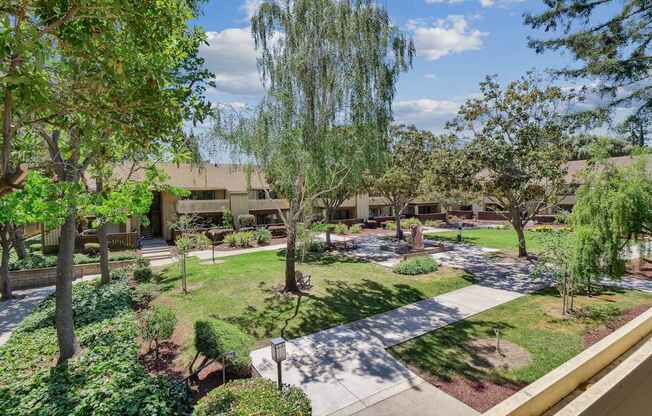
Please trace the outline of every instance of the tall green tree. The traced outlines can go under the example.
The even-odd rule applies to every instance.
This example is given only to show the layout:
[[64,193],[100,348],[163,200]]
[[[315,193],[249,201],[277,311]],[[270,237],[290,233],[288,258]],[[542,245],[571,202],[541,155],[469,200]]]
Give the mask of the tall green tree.
[[[81,181],[87,171],[107,149],[105,142],[115,136],[120,148],[130,148],[144,154],[176,153],[187,144],[182,129],[185,110],[192,84],[180,83],[179,70],[204,38],[201,30],[188,30],[187,22],[195,15],[188,2],[181,0],[166,0],[159,2],[133,2],[125,0],[116,0],[95,4],[74,21],[65,19],[57,26],[50,29],[54,41],[49,44],[48,58],[44,65],[48,80],[44,93],[48,98],[48,105],[36,114],[38,121],[32,128],[39,133],[49,152],[50,165],[64,191],[63,200],[68,202],[66,217],[61,228],[57,266],[56,323],[60,361],[65,361],[78,351],[72,316],[72,264],[77,216],[85,211],[82,201],[87,200]],[[70,2],[62,5],[38,2],[40,7],[28,8],[31,20],[42,26],[53,16],[75,14],[85,3]]]
[[428,167],[429,158],[432,151],[434,137],[431,132],[417,130],[415,127],[397,126],[392,128],[391,138],[386,150],[387,154],[383,171],[378,174],[371,172],[366,175],[366,186],[371,195],[382,196],[392,208],[396,223],[396,239],[402,239],[400,219],[408,205],[425,192],[423,186],[424,175]]
[[577,192],[577,202],[569,219],[575,231],[576,239],[574,273],[581,277],[589,291],[593,282],[603,277],[619,278],[625,273],[625,249],[637,246],[644,248],[646,241],[652,234],[652,162],[649,155],[633,158],[631,166],[618,166],[611,163],[606,159],[594,161],[581,177],[582,184]]
[[645,107],[641,110],[627,116],[621,123],[616,126],[616,131],[625,137],[632,146],[645,147],[651,134],[652,114],[652,107],[650,108]]
[[[255,113],[255,122],[248,134],[232,135],[228,141],[238,153],[244,154],[257,165],[270,186],[280,196],[289,200],[288,212],[280,212],[288,232],[286,258],[285,291],[298,292],[295,271],[295,258],[298,224],[317,199],[334,189],[346,179],[349,169],[344,166],[337,176],[329,172],[329,160],[333,160],[333,129],[341,125],[349,126],[355,151],[366,158],[370,165],[379,163],[386,144],[388,128],[392,118],[392,104],[398,75],[410,67],[414,51],[412,43],[390,23],[386,10],[369,0],[284,0],[264,2],[251,21],[255,46],[260,54],[259,67],[266,89],[265,98]],[[325,175],[335,180],[326,185]]]
[[[524,231],[524,226],[542,211],[553,206],[568,193],[565,177],[567,172],[566,164],[569,157],[569,137],[573,131],[575,121],[563,114],[575,98],[574,94],[553,86],[544,86],[541,79],[532,73],[503,87],[491,76],[480,84],[481,94],[462,105],[455,119],[449,123],[448,128],[464,146],[464,151],[460,154],[463,158],[457,166],[463,166],[467,173],[462,183],[473,187],[484,195],[489,196],[509,212],[509,220],[517,235],[519,258],[528,256]],[[459,180],[450,175],[449,180],[454,184]]]
[[540,53],[549,50],[567,50],[580,63],[557,71],[562,75],[580,79],[585,78],[598,81],[597,90],[609,98],[609,106],[632,104],[638,111],[652,109],[652,101],[650,77],[652,73],[652,62],[649,45],[652,40],[652,7],[647,1],[633,0],[546,0],[544,12],[537,14],[526,14],[524,23],[534,28],[557,34],[557,36],[548,36],[544,39],[529,39],[529,45]]

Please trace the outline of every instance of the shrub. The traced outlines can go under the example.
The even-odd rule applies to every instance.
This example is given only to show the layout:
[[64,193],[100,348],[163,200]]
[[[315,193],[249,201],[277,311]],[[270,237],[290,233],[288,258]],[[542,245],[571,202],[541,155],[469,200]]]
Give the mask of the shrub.
[[227,244],[232,247],[236,247],[238,243],[238,238],[236,234],[237,233],[230,233],[225,236],[224,241]]
[[318,233],[322,232],[326,232],[330,224],[322,223],[315,223],[310,226],[311,231]]
[[540,226],[536,226],[531,228],[530,231],[541,233],[546,233],[554,231],[554,228],[550,226],[546,225],[542,225]]
[[570,216],[570,212],[565,210],[562,210],[555,215],[555,221],[559,224],[568,224]]
[[249,214],[245,214],[243,215],[239,215],[238,218],[238,223],[240,228],[248,228],[255,227],[256,223],[256,220],[254,215]]
[[334,229],[335,234],[337,234],[342,235],[347,233],[348,232],[348,228],[346,224],[342,223],[337,223],[339,224],[335,224]]
[[402,220],[401,221],[401,228],[404,230],[408,230],[410,229],[412,225],[422,225],[421,221],[417,218],[410,218]]
[[259,228],[255,233],[255,237],[258,244],[261,245],[265,244],[269,244],[272,238],[272,235],[270,231],[264,228]]
[[362,231],[362,226],[359,224],[354,224],[349,227],[349,233],[352,234],[360,234]]
[[135,281],[139,283],[147,283],[151,281],[153,277],[153,273],[151,269],[148,267],[136,267],[133,272],[133,276]]
[[231,211],[229,208],[225,208],[223,213],[222,220],[222,226],[226,228],[233,228],[234,226],[233,216]]
[[110,272],[110,280],[113,281],[127,279],[128,277],[128,270],[124,268],[117,268],[119,269],[115,269]]
[[445,224],[445,222],[440,220],[427,220],[424,225],[434,228],[440,228],[444,226]]
[[146,258],[141,256],[137,256],[136,259],[135,266],[138,268],[149,267],[150,265],[150,261]]
[[236,233],[236,242],[237,246],[245,248],[247,247],[251,247],[255,237],[253,232],[249,231],[244,231]]
[[234,381],[214,389],[198,402],[194,409],[193,416],[256,416],[260,415],[271,416],[308,416],[312,414],[310,401],[306,395],[299,387],[289,387],[279,391],[275,382],[262,378],[253,378]]
[[578,310],[577,315],[582,318],[588,319],[600,322],[608,321],[620,315],[620,310],[617,306],[610,304],[591,304],[584,306]]
[[[109,261],[116,261],[133,260],[137,260],[141,259],[147,261],[147,260],[143,258],[136,255],[136,253],[131,253],[119,252],[117,253],[109,253]],[[147,266],[150,265],[148,261]]]
[[83,248],[83,252],[88,255],[91,256],[95,256],[99,253],[100,249],[100,247],[99,243],[85,243]]
[[99,262],[99,258],[100,257],[87,255],[88,254],[75,253],[73,257],[73,262],[75,265],[84,264],[96,263]]
[[237,372],[248,372],[251,364],[249,353],[254,341],[252,337],[246,334],[234,325],[224,321],[212,319],[213,320],[202,320],[196,321],[194,326],[195,336],[194,340],[196,351],[205,357],[212,360],[221,360],[227,352],[235,352],[235,357],[228,360],[227,365]]
[[56,332],[54,327],[55,305],[54,294],[41,303],[19,326],[5,345],[0,347],[0,414],[18,416],[47,415],[83,416],[92,414],[98,416],[147,414],[167,415],[182,414],[187,410],[187,394],[184,388],[177,387],[167,377],[150,377],[138,359],[140,347],[136,339],[138,329],[131,306],[132,292],[125,279],[98,286],[91,282],[82,282],[73,286],[73,314],[76,333],[83,353],[58,366],[52,367],[57,355]]
[[149,342],[149,348],[151,352],[152,341],[154,344],[154,348],[157,359],[160,342],[164,340],[168,339],[172,336],[177,320],[175,314],[169,307],[158,305],[152,309],[146,310],[142,315],[140,324],[141,334],[142,338]]
[[52,267],[56,266],[57,260],[57,256],[45,256],[35,253],[31,253],[23,259],[15,259],[10,262],[9,266],[9,270],[15,271],[16,270],[26,270],[42,268]]
[[30,252],[37,252],[42,250],[42,245],[39,243],[35,243],[37,244],[30,244],[28,248]]
[[405,260],[398,264],[393,270],[395,273],[405,275],[417,275],[430,273],[435,271],[438,269],[438,265],[436,261],[430,257],[418,257]]
[[132,296],[133,304],[141,308],[147,307],[151,301],[160,295],[160,289],[157,284],[151,283],[139,284],[135,289]]
[[389,222],[385,223],[385,227],[388,231],[389,230],[395,231],[396,229],[396,225],[395,221],[387,221]]

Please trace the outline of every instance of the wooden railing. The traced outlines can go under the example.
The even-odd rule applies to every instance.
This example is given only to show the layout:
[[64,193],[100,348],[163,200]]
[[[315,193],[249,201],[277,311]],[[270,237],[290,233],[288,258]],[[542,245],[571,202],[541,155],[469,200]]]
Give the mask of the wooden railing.
[[[137,245],[138,233],[134,232],[128,233],[111,233],[107,235],[109,249],[116,250],[135,249]],[[98,243],[97,235],[81,235],[77,237],[78,247],[83,248],[86,243]]]

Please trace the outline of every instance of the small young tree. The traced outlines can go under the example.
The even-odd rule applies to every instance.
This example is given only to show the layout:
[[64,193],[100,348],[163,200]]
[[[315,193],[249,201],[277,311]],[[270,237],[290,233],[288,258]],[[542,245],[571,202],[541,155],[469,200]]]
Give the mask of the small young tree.
[[575,245],[576,243],[574,235],[568,232],[552,231],[553,232],[543,234],[540,238],[542,249],[538,255],[538,260],[534,274],[536,276],[551,276],[555,281],[555,286],[559,292],[562,299],[562,314],[566,315],[573,312],[575,295],[578,289],[579,279],[574,269],[575,253]]
[[637,245],[643,251],[647,239],[652,234],[652,181],[650,155],[632,159],[634,163],[630,166],[616,166],[605,160],[592,163],[582,176],[582,185],[577,192],[577,201],[570,218],[577,239],[573,272],[585,281],[586,289],[590,292],[592,282],[603,277],[620,278],[625,272],[625,253],[627,249]]
[[181,258],[180,267],[182,279],[182,291],[187,295],[187,269],[186,265],[187,255],[191,250],[205,249],[209,247],[212,243],[207,236],[197,231],[197,217],[193,215],[181,215],[175,223],[170,226],[178,234],[175,238],[175,244]]
[[413,127],[398,126],[393,128],[389,145],[387,149],[385,169],[379,175],[369,172],[366,176],[365,181],[370,194],[383,196],[392,207],[396,223],[396,238],[401,240],[402,236],[400,221],[404,211],[412,201],[425,192],[423,180],[425,176],[434,137],[430,132],[421,131]]
[[554,86],[542,86],[542,80],[532,73],[519,80],[511,82],[504,88],[491,76],[480,84],[481,96],[471,99],[461,106],[456,118],[448,124],[448,129],[458,138],[458,142],[466,143],[460,163],[471,175],[464,178],[464,183],[491,197],[509,213],[509,220],[517,235],[519,257],[527,257],[524,226],[542,211],[555,205],[569,192],[566,177],[569,152],[568,141],[576,123],[564,111],[576,97],[574,93]]
[[146,310],[142,315],[140,325],[142,338],[149,343],[149,350],[152,351],[152,342],[154,345],[154,350],[157,361],[159,357],[159,348],[161,342],[172,337],[177,321],[175,314],[170,308],[161,305],[157,305],[151,309]]
[[[414,51],[412,43],[390,23],[386,10],[371,0],[291,0],[271,1],[264,1],[251,22],[255,46],[260,53],[259,68],[266,87],[266,95],[254,116],[254,125],[242,134],[227,135],[227,141],[237,153],[243,154],[257,166],[272,190],[289,202],[288,211],[278,211],[287,228],[285,291],[299,292],[295,272],[295,256],[298,224],[305,219],[305,212],[313,207],[315,201],[347,180],[348,167],[334,175],[328,171],[329,154],[333,151],[334,127],[345,125],[350,127],[356,151],[372,163],[378,160],[386,141],[387,130],[392,117],[391,106],[399,74],[410,67]],[[218,119],[216,135],[223,138],[223,127]],[[326,176],[337,182],[324,186]]]

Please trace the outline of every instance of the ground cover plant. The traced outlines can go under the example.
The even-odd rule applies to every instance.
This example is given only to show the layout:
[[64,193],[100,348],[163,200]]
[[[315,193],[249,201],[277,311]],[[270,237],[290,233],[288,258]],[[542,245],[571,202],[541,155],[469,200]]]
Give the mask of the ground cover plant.
[[[544,292],[528,295],[392,348],[390,352],[435,385],[479,411],[486,410],[575,356],[588,346],[610,333],[615,327],[652,306],[652,295],[634,291],[608,290],[591,298],[583,296],[576,299],[577,313],[570,317],[564,317],[558,293],[553,288]],[[494,348],[497,329],[506,355],[496,366],[492,361],[496,356]]]
[[85,282],[74,285],[73,292],[74,321],[82,353],[61,365],[54,366],[58,351],[54,323],[54,297],[48,298],[29,316],[24,320],[4,346],[0,347],[0,414],[20,416],[25,415],[129,415],[144,414],[173,415],[185,410],[185,391],[166,378],[149,376],[138,359],[140,345],[137,341],[138,328],[132,307],[132,291],[125,278],[99,287],[93,282]]
[[433,258],[429,257],[418,257],[410,259],[405,260],[400,263],[393,269],[394,273],[405,275],[418,275],[430,273],[435,272],[438,268],[438,264]]
[[[484,228],[482,229],[465,229],[462,234],[464,242],[477,245],[484,247],[499,249],[511,253],[517,253],[518,249],[518,239],[512,229],[494,229]],[[457,242],[458,230],[425,234],[425,238],[433,240],[440,240],[450,242]],[[529,252],[536,253],[542,249],[540,242],[537,237],[539,233],[529,231],[525,231],[525,236],[528,246]]]
[[[10,263],[9,268],[11,271],[22,270],[27,270],[40,268],[55,267],[57,260],[57,256],[51,255],[43,255],[33,252],[23,259],[13,259]],[[130,250],[111,252],[109,256],[109,261],[119,261],[136,259],[137,257],[136,252]],[[99,255],[92,256],[80,253],[76,253],[73,258],[74,264],[82,264],[99,263]]]
[[185,365],[191,361],[195,353],[192,336],[194,322],[211,317],[231,322],[255,338],[257,346],[262,346],[272,337],[281,335],[292,338],[307,334],[386,311],[471,284],[472,280],[461,272],[443,267],[435,273],[426,274],[408,280],[381,266],[344,257],[307,253],[304,262],[299,264],[298,270],[310,275],[313,288],[301,297],[282,293],[284,277],[284,259],[282,254],[273,252],[260,252],[226,258],[220,265],[200,264],[198,260],[192,258],[188,259],[188,285],[195,288],[184,296],[177,288],[180,277],[178,267],[172,265],[162,273],[161,294],[153,303],[167,305],[174,310],[178,319],[178,333],[185,334],[183,344]]

